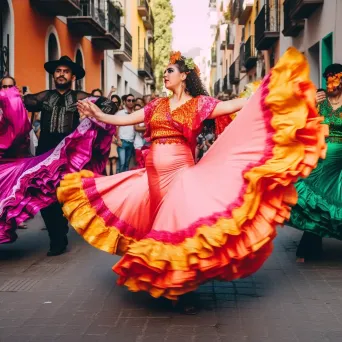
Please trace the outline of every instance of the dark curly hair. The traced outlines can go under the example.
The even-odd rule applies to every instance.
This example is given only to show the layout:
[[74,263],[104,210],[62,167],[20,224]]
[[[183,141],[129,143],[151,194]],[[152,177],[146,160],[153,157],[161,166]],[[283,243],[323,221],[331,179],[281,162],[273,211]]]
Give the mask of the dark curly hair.
[[330,65],[324,70],[323,77],[327,79],[330,76],[332,76],[342,72],[342,65],[337,63],[335,63]]
[[209,95],[202,82],[199,76],[194,69],[192,70],[188,69],[186,65],[185,66],[185,61],[186,57],[182,56],[182,59],[176,61],[176,64],[178,68],[181,73],[187,73],[187,77],[185,82],[186,84],[186,92],[187,92],[193,97],[195,97],[201,95],[209,96]]

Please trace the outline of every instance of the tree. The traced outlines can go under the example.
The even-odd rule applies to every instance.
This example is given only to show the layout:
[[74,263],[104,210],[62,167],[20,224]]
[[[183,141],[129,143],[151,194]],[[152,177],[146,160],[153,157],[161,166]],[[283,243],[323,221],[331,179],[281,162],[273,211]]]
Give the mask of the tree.
[[172,33],[171,24],[173,23],[174,17],[173,8],[170,0],[153,0],[151,5],[155,21],[154,28],[154,49],[153,53],[154,59],[154,72],[156,80],[156,89],[161,90],[163,86],[163,77],[164,69],[168,62],[172,48]]

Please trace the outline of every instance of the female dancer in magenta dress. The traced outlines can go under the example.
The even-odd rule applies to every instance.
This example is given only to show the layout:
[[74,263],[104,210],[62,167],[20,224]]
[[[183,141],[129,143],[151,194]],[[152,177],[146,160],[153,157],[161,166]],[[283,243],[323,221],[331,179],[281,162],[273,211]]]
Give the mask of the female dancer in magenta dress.
[[298,261],[303,262],[309,259],[320,258],[322,251],[322,238],[327,237],[336,238],[342,241],[342,127],[342,64],[334,64],[327,67],[323,75],[327,81],[327,94],[318,91],[317,98],[320,102],[318,106],[319,113],[324,117],[324,121],[330,128],[330,132],[327,141],[328,146],[326,159],[319,162],[318,166],[312,173],[309,178],[300,180],[296,183],[296,187],[299,197],[297,205],[293,208],[291,214],[290,225],[304,231],[303,235],[297,250]]
[[222,102],[205,95],[193,61],[185,58],[178,53],[173,54],[164,75],[165,86],[175,94],[170,98],[160,98],[146,106],[143,111],[138,111],[126,117],[110,117],[102,113],[95,105],[84,102],[78,104],[80,112],[103,122],[118,125],[132,125],[145,121],[147,136],[153,141],[146,162],[146,168],[107,177],[97,176],[88,171],[66,175],[57,191],[58,200],[63,203],[63,211],[74,228],[92,245],[104,251],[124,256],[112,269],[119,274],[118,284],[127,286],[131,291],[147,291],[154,297],[163,296],[172,300],[197,288],[200,284],[212,279],[228,281],[247,276],[259,269],[272,251],[272,241],[276,235],[276,226],[289,218],[290,208],[296,201],[296,193],[293,184],[299,177],[307,176],[325,151],[324,127],[315,107],[315,88],[309,80],[309,68],[303,55],[291,48],[280,60],[278,64],[230,125],[226,128],[206,155],[195,166],[193,155],[196,143],[196,137],[205,119],[235,112],[245,103],[244,99]]
[[[34,216],[40,210],[57,201],[56,196],[56,188],[63,176],[68,173],[79,171],[86,168],[99,174],[104,170],[109,152],[111,139],[115,131],[115,127],[88,119],[83,120],[75,131],[64,139],[56,148],[40,156],[28,158],[24,158],[29,148],[28,137],[31,127],[18,89],[14,88],[4,91],[0,91],[0,187],[0,244],[14,242],[17,238],[16,230],[19,224]],[[93,102],[96,98],[90,98]]]

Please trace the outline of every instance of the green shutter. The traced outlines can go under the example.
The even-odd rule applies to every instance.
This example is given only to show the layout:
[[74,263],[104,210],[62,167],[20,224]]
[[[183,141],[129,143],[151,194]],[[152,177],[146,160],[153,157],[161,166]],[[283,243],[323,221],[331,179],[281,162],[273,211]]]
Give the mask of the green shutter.
[[[326,67],[333,63],[333,34],[331,33],[324,37],[322,41],[321,62],[321,74],[323,74]],[[326,82],[325,78],[321,75],[321,82],[322,88],[326,88]]]

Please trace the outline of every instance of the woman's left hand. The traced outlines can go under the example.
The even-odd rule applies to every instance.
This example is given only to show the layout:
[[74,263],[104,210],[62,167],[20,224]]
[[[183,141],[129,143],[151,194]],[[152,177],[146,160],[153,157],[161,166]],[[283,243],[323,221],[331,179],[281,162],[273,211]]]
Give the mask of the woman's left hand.
[[82,101],[78,101],[77,106],[81,119],[85,118],[86,117],[92,117],[100,121],[103,114],[104,114],[99,107],[94,104],[90,101],[86,100]]

